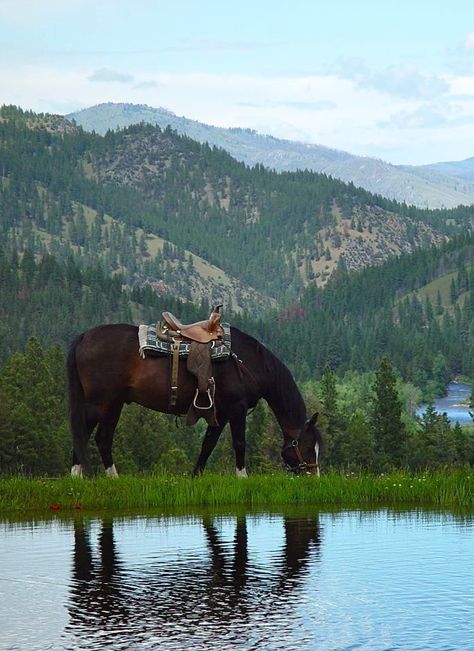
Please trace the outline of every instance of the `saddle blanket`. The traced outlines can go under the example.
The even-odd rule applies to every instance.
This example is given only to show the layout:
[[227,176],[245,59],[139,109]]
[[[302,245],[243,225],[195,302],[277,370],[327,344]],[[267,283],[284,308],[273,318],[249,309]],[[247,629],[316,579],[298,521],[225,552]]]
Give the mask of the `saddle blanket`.
[[[165,341],[161,339],[157,336],[157,328],[160,324],[152,324],[148,325],[138,325],[139,354],[143,357],[146,355],[157,356],[171,354],[171,342]],[[221,324],[224,334],[222,340],[210,342],[211,361],[223,361],[229,359],[231,352],[231,336],[230,325],[226,323]],[[184,358],[188,357],[192,342],[189,340],[180,341],[179,350],[179,357]]]

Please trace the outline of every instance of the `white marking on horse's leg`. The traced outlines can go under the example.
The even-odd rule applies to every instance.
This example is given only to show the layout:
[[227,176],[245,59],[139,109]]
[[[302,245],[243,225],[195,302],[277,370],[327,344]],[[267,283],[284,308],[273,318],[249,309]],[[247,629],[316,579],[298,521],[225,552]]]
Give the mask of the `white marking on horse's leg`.
[[315,445],[315,449],[316,461],[315,459],[316,465],[316,476],[319,477],[320,477],[319,459],[319,455],[320,447],[318,442],[317,441]]
[[108,478],[109,477],[115,478],[119,476],[115,466],[115,464],[114,464],[110,467],[105,469],[105,474]]
[[240,478],[247,478],[248,476],[247,472],[245,467],[241,469],[236,468],[236,476]]
[[72,466],[71,471],[71,476],[74,477],[83,477],[82,468],[83,467],[79,464],[76,464]]
[[316,442],[315,447],[316,464],[319,464],[319,451],[320,447],[318,442]]

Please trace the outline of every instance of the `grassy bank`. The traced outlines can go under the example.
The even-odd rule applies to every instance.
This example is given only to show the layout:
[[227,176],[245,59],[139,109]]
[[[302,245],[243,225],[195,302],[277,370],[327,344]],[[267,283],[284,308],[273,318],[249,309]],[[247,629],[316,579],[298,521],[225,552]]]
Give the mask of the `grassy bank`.
[[327,474],[318,479],[311,477],[295,477],[284,474],[251,476],[247,479],[238,479],[232,476],[206,474],[198,478],[170,476],[146,477],[125,476],[115,479],[100,477],[85,480],[68,478],[50,479],[14,477],[0,479],[0,513],[59,510],[63,512],[86,511],[106,511],[206,507],[236,507],[262,508],[287,505],[340,506],[350,508],[397,505],[427,506],[432,507],[474,509],[474,468],[460,470],[418,474],[398,473],[378,476],[368,475],[361,476],[337,474]]

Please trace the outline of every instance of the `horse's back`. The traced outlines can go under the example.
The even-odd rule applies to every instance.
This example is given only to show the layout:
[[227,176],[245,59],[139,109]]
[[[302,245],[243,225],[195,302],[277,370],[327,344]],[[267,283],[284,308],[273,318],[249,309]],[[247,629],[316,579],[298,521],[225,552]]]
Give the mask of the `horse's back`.
[[128,324],[106,324],[94,327],[84,332],[80,338],[80,342],[76,348],[76,356],[77,360],[84,359],[111,357],[112,358],[123,357],[127,357],[138,351],[138,327]]

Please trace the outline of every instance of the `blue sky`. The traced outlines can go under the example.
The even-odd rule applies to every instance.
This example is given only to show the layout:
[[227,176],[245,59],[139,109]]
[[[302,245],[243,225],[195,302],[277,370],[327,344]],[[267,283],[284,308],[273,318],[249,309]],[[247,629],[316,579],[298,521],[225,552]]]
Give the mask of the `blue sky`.
[[216,125],[250,127],[280,137],[313,142],[398,163],[417,164],[474,157],[474,1],[396,1],[351,0],[275,2],[242,0],[238,2],[117,0],[1,0],[0,5],[0,103],[12,103],[35,110],[65,113],[106,101],[142,103],[168,108],[175,113]]

